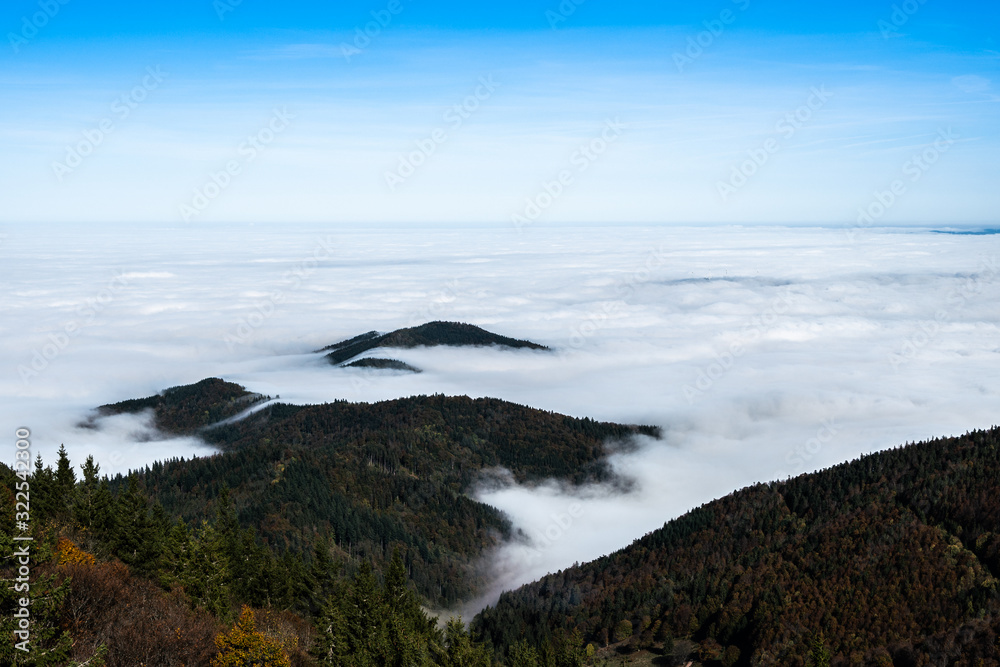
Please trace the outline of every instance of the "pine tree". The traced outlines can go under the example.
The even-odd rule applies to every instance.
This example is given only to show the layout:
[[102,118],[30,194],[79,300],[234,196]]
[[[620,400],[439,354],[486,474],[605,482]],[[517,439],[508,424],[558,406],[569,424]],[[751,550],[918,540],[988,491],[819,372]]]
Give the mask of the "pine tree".
[[91,499],[91,505],[89,513],[90,519],[90,525],[85,527],[90,528],[95,535],[109,541],[111,540],[115,527],[115,517],[114,512],[115,498],[111,491],[107,478],[103,478],[96,488]]
[[85,464],[80,466],[83,473],[83,480],[77,488],[77,498],[73,509],[75,518],[79,526],[86,529],[92,529],[96,512],[95,499],[100,483],[99,476],[100,466],[94,463],[93,455],[88,455]]
[[43,524],[55,516],[57,508],[57,496],[54,475],[50,467],[44,467],[41,455],[37,454],[30,487],[32,514],[32,520],[39,524]]
[[[305,578],[306,589],[302,591],[308,609],[312,615],[316,616],[323,612],[331,595],[337,587],[337,575],[341,568],[339,564],[334,562],[330,555],[331,546],[326,537],[320,537],[314,546],[313,557],[308,570],[299,576]],[[289,563],[285,563],[284,569],[289,570]]]
[[111,540],[114,554],[126,564],[144,573],[157,571],[162,548],[162,536],[150,516],[148,501],[139,489],[136,474],[131,474],[125,490],[121,491],[115,501],[113,513],[113,524]]
[[368,653],[375,656],[386,656],[389,651],[382,625],[383,617],[379,602],[377,583],[369,561],[363,560],[353,580],[345,611],[347,621],[350,653]]
[[221,541],[215,528],[204,521],[202,526],[192,535],[186,567],[179,573],[178,580],[192,599],[219,618],[227,618],[230,614],[230,602],[231,594],[229,586],[230,576],[229,562],[222,550]]
[[58,453],[57,469],[55,475],[55,479],[56,485],[61,495],[67,496],[73,491],[76,481],[76,476],[68,457],[64,445],[61,444]]
[[445,631],[445,642],[447,649],[447,655],[446,666],[451,667],[491,667],[492,661],[485,646],[473,643],[460,617],[453,617],[448,621]]
[[831,655],[829,650],[826,645],[826,641],[822,632],[816,634],[810,639],[811,667],[830,667],[831,661]]
[[507,667],[540,667],[539,656],[537,651],[533,646],[522,640],[512,645],[510,649],[506,663]]
[[348,630],[346,619],[340,606],[340,600],[331,598],[315,622],[316,636],[313,647],[310,653],[319,660],[321,665],[328,667],[339,667],[346,664],[346,658],[348,650],[347,639]]

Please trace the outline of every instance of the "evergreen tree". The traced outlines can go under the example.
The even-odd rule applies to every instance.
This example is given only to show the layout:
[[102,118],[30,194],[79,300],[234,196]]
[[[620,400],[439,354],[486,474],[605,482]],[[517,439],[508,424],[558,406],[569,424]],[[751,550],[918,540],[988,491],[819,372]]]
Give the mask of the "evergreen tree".
[[41,455],[37,454],[30,487],[32,516],[32,521],[38,524],[43,524],[55,517],[57,510],[57,490],[55,486],[55,477],[50,467],[44,467]]
[[473,643],[460,617],[450,618],[446,625],[445,634],[445,642],[447,649],[447,659],[444,663],[449,667],[491,667],[492,661],[489,653],[484,645]]
[[[315,617],[324,612],[329,598],[337,587],[338,576],[341,566],[332,559],[330,554],[331,548],[330,542],[324,537],[320,537],[314,545],[313,554],[308,570],[292,577],[293,581],[298,580],[300,585],[292,588],[298,588],[298,597],[303,599],[307,611]],[[295,567],[286,558],[283,568],[291,575],[290,567]],[[291,561],[301,563],[297,558]]]
[[55,480],[58,491],[64,498],[69,496],[73,491],[76,481],[76,475],[69,461],[65,447],[61,443],[58,453],[57,469],[55,475]]
[[218,533],[213,526],[205,521],[190,539],[187,559],[182,561],[185,565],[178,578],[188,595],[200,605],[220,618],[227,618],[230,614],[230,571],[229,562],[223,551]]
[[809,642],[811,662],[811,667],[830,667],[831,661],[831,657],[830,652],[826,645],[826,641],[822,631],[812,636]]
[[523,640],[511,645],[506,662],[507,667],[540,667],[539,656],[537,650],[532,646]]
[[127,488],[119,493],[114,503],[112,536],[111,540],[113,552],[120,560],[144,573],[154,572],[158,567],[162,548],[162,535],[150,516],[148,501],[139,489],[136,474],[131,474],[129,479]]
[[75,518],[78,525],[86,529],[92,529],[94,524],[95,516],[107,509],[96,507],[95,502],[100,483],[99,473],[100,466],[94,463],[93,455],[88,455],[85,463],[81,467],[83,479],[77,488],[77,500],[73,508]]
[[340,600],[331,598],[315,621],[316,637],[310,654],[319,660],[321,665],[328,667],[337,667],[348,664],[346,660],[349,649],[347,638],[348,634],[347,622],[341,607]]

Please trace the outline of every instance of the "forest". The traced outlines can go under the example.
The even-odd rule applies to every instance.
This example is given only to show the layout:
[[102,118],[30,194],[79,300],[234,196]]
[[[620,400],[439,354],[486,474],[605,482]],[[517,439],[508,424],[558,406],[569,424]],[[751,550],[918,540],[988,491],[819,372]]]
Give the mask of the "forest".
[[[552,667],[629,664],[817,667],[859,665],[988,667],[1000,665],[1000,498],[1000,428],[897,447],[822,471],[744,489],[693,510],[609,556],[555,573],[503,596],[470,622],[431,615],[473,597],[486,581],[480,558],[518,533],[502,513],[470,497],[475,486],[501,469],[521,483],[557,478],[571,484],[614,480],[625,493],[628,481],[614,479],[606,459],[608,442],[627,448],[636,436],[659,437],[659,429],[578,419],[498,400],[434,395],[379,402],[290,406],[215,378],[100,408],[88,427],[111,415],[147,411],[166,434],[195,434],[219,448],[216,455],[159,462],[127,475],[104,476],[91,457],[74,466],[65,447],[52,466],[37,458],[30,472],[0,466],[2,577],[16,580],[15,537],[31,536],[32,653],[22,654],[8,641],[0,651],[0,664],[76,666],[172,665],[401,665]],[[0,595],[0,626],[7,637],[14,631],[18,593],[8,584]],[[30,526],[15,524],[18,490],[30,488]]]
[[391,348],[411,348],[421,346],[493,346],[542,350],[547,350],[545,346],[524,340],[515,339],[492,333],[474,325],[461,323],[436,321],[414,327],[399,329],[383,335],[372,331],[323,348],[320,352],[327,352],[326,357],[331,364],[339,364],[349,360],[366,351],[380,347]]
[[537,645],[575,633],[598,648],[611,647],[616,655],[646,654],[662,664],[692,659],[707,665],[880,666],[948,665],[974,667],[1000,664],[1000,597],[996,588],[1000,571],[1000,430],[994,429],[884,451],[813,474],[747,488],[693,510],[612,555],[549,576],[501,597],[496,606],[484,610],[473,623],[474,633],[500,651],[525,639]]
[[[228,417],[258,398],[239,386],[216,378],[166,391],[160,396],[101,407],[102,415],[153,408],[156,424],[168,434],[197,434],[223,451],[217,456],[154,463],[137,474],[138,486],[170,514],[193,524],[215,516],[223,489],[227,488],[240,524],[254,528],[258,541],[278,552],[310,553],[319,540],[329,540],[337,554],[353,565],[370,558],[380,570],[398,548],[419,593],[433,606],[446,607],[470,598],[484,582],[478,564],[482,555],[512,535],[508,520],[494,508],[472,499],[469,494],[482,477],[503,468],[521,483],[556,478],[575,484],[610,478],[605,446],[612,440],[626,446],[636,433],[656,437],[660,432],[654,427],[625,426],[573,418],[493,399],[435,396],[420,396],[371,404],[339,402],[305,407],[271,402],[243,420],[204,429],[211,419]],[[109,480],[113,491],[127,484],[123,476]]]
[[[6,582],[15,581],[18,569],[11,555],[25,543],[14,539],[32,537],[30,591],[18,591],[6,584],[0,592],[0,632],[11,640],[0,643],[0,664],[87,667],[177,666],[246,667],[425,665],[448,667],[492,665],[492,655],[486,646],[472,641],[460,619],[451,619],[442,626],[424,610],[397,552],[379,574],[366,559],[349,575],[327,541],[319,540],[308,558],[287,552],[280,556],[256,541],[254,529],[241,527],[227,490],[222,490],[213,519],[190,525],[172,517],[143,493],[134,474],[115,493],[90,456],[82,466],[79,479],[63,447],[54,470],[37,458],[32,472],[16,472],[0,463],[4,493],[0,494],[0,547],[5,555],[1,571]],[[15,647],[14,632],[18,627],[15,612],[25,595],[30,596],[30,640],[24,652]],[[28,490],[31,518],[28,527],[15,524],[15,488]]]

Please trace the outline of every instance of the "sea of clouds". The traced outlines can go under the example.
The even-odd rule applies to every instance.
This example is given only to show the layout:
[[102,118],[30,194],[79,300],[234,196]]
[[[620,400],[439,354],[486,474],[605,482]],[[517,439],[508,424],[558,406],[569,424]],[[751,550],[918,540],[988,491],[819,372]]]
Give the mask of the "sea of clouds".
[[[78,427],[97,406],[216,376],[289,402],[372,401],[423,393],[496,397],[576,416],[661,426],[664,438],[610,451],[614,468],[634,482],[630,493],[612,487],[565,488],[559,484],[471,488],[470,493],[508,512],[525,537],[489,557],[497,584],[467,612],[493,600],[501,590],[620,548],[674,516],[745,485],[807,472],[910,441],[995,425],[1000,391],[1000,236],[939,234],[928,230],[701,227],[364,228],[244,225],[203,227],[49,226],[0,228],[0,369],[0,452],[12,463],[16,428],[30,429],[32,449],[50,463],[63,442],[76,464],[91,454],[109,475],[168,457],[204,455],[213,451],[194,438],[163,439],[142,415],[103,419],[96,430]],[[332,368],[314,350],[365,331],[385,331],[438,319],[471,322],[498,333],[546,344],[552,352],[433,348],[392,351],[390,355],[425,370],[421,374]]]

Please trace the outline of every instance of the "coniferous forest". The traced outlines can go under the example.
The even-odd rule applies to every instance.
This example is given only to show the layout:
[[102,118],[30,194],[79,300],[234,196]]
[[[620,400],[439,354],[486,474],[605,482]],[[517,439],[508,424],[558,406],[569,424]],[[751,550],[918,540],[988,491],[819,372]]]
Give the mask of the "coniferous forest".
[[[813,474],[748,488],[694,510],[612,555],[556,573],[504,596],[467,625],[429,613],[471,598],[486,581],[479,559],[515,532],[502,513],[469,497],[473,486],[502,467],[522,483],[556,477],[572,484],[612,480],[604,445],[640,434],[657,437],[656,428],[618,425],[568,417],[492,399],[426,396],[369,404],[285,405],[222,380],[212,379],[143,399],[104,406],[93,419],[150,409],[157,428],[172,434],[197,434],[220,450],[210,457],[160,462],[126,476],[105,477],[92,458],[73,462],[71,446],[50,463],[37,458],[29,474],[1,466],[0,543],[8,555],[25,528],[14,523],[17,485],[30,485],[32,653],[24,655],[5,642],[1,664],[62,665],[496,665],[562,667],[588,664],[819,665],[1000,665],[1000,499],[1000,429],[892,449]],[[8,584],[0,601],[4,635],[13,636],[18,593]],[[7,556],[2,577],[15,582],[18,564]],[[240,420],[231,419],[253,405],[256,411]]]

